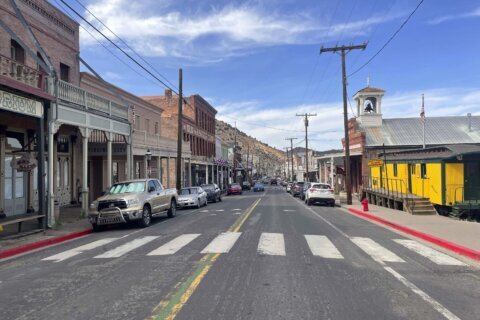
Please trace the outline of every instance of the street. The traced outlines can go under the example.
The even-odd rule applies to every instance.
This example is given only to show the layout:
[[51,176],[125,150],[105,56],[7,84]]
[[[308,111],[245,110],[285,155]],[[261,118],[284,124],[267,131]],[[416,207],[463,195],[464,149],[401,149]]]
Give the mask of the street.
[[480,319],[479,299],[480,275],[478,268],[381,227],[351,215],[339,208],[306,205],[290,195],[281,187],[267,187],[264,193],[245,192],[239,196],[224,197],[223,201],[198,209],[179,210],[173,219],[159,218],[148,228],[116,227],[26,255],[0,262],[0,319],[263,319]]

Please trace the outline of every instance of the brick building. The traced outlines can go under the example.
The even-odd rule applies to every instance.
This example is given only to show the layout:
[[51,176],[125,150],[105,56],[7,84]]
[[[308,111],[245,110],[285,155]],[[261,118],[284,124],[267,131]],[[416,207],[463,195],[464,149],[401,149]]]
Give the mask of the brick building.
[[[216,151],[215,130],[215,118],[217,111],[204,99],[200,95],[197,94],[184,98],[183,117],[182,121],[183,133],[183,142],[189,146],[191,151],[191,162],[186,164],[185,170],[187,171],[185,176],[188,181],[187,185],[199,185],[203,183],[218,183],[220,175],[218,172],[219,168],[219,164],[215,162]],[[162,135],[176,140],[178,132],[178,96],[172,94],[172,90],[166,89],[164,96],[151,96],[143,97],[145,100],[159,107],[164,110],[162,114],[161,123],[163,130]],[[175,180],[175,165],[170,166],[171,178]]]

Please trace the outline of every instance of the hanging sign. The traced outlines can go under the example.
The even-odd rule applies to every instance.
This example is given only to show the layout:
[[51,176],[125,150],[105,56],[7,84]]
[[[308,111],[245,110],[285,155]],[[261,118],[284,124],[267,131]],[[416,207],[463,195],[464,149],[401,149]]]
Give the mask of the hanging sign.
[[372,167],[377,166],[382,166],[383,164],[383,160],[379,159],[375,159],[373,160],[369,160],[368,162],[368,166]]
[[2,109],[27,115],[36,117],[40,118],[43,117],[43,111],[42,104],[38,101],[30,99],[4,91],[0,91],[0,109]]
[[37,166],[37,160],[29,156],[29,154],[25,154],[20,158],[15,158],[15,159],[11,161],[11,167],[17,171],[18,172],[29,172],[36,168]]

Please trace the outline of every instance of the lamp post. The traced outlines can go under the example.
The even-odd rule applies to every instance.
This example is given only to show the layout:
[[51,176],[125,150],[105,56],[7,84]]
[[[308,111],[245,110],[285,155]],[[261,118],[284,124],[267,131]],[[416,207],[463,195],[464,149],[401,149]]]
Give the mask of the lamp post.
[[147,177],[150,178],[151,169],[150,167],[150,163],[152,154],[149,148],[146,152],[145,155],[147,162]]

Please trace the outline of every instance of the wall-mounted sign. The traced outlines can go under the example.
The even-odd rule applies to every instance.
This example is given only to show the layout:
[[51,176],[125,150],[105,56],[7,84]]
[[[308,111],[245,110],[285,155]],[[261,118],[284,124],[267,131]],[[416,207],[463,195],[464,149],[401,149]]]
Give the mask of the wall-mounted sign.
[[42,104],[38,101],[30,99],[7,92],[3,91],[0,91],[0,109],[6,110],[31,116],[41,118],[43,117],[43,111]]
[[25,154],[20,158],[15,158],[15,159],[11,161],[11,167],[17,171],[18,172],[29,172],[33,170],[33,169],[37,167],[37,161],[35,158],[31,158],[29,154]]
[[382,166],[383,164],[383,160],[379,159],[375,159],[373,160],[369,160],[368,162],[368,166],[372,167],[377,166]]

